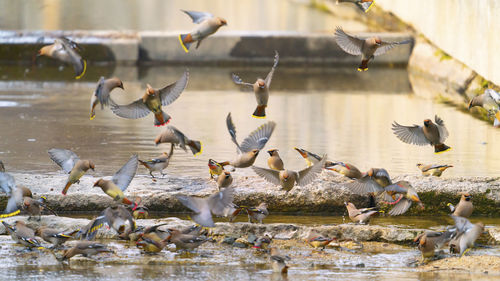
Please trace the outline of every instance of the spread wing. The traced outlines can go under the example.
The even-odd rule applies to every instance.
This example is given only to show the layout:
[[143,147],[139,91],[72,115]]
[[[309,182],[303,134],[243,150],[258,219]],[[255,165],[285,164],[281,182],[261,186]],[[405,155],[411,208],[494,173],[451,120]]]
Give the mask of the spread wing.
[[137,169],[138,163],[138,157],[137,155],[133,155],[125,165],[123,166],[113,175],[112,180],[122,191],[126,190],[135,175]]
[[412,201],[408,199],[404,198],[403,198],[389,211],[389,215],[394,216],[400,215],[405,213],[411,206],[412,205]]
[[63,149],[59,149],[53,148],[48,151],[50,158],[58,165],[67,173],[70,173],[72,169],[78,160],[80,160],[78,156],[73,152],[69,150]]
[[298,172],[299,176],[297,180],[297,184],[300,186],[305,186],[309,184],[317,178],[317,177],[321,172],[327,157],[328,156],[324,155],[320,162],[317,163],[302,170]]
[[134,119],[142,118],[146,116],[151,112],[144,103],[142,98],[141,98],[127,105],[119,105],[110,100],[110,107],[113,113],[118,116],[123,118]]
[[413,144],[422,146],[425,145],[429,145],[430,143],[425,136],[423,132],[423,128],[422,127],[417,125],[409,126],[405,126],[401,125],[396,122],[395,121],[392,125],[392,129],[395,135],[402,141],[409,144]]
[[404,181],[399,181],[395,183],[387,186],[384,188],[385,190],[386,191],[398,193],[402,194],[406,194],[408,190],[408,189],[404,187],[406,185],[401,183]]
[[234,189],[229,187],[223,190],[212,195],[208,198],[208,205],[210,209],[211,213],[217,216],[222,216],[224,215],[224,211],[227,207],[231,205],[233,200]]
[[186,70],[180,79],[179,79],[174,83],[167,86],[159,90],[160,94],[160,98],[163,106],[166,106],[170,104],[176,100],[181,94],[185,88],[188,82],[189,76],[189,72]]
[[438,128],[439,133],[440,137],[440,142],[444,142],[447,137],[449,136],[449,133],[444,124],[444,122],[441,118],[436,115],[435,116],[435,121]]
[[237,146],[237,150],[239,154],[242,151],[240,146],[237,142],[236,137],[236,131],[235,126],[232,120],[231,113],[229,112],[227,116],[226,121],[227,128],[233,142]]
[[215,225],[213,221],[211,212],[208,205],[206,201],[207,199],[193,197],[185,196],[179,196],[181,195],[175,197],[185,206],[190,209],[195,213],[190,216],[195,222],[203,226],[208,227],[214,227]]
[[494,90],[492,89],[486,89],[484,93],[485,94],[489,95],[497,104],[500,104],[500,94]]
[[265,83],[269,89],[269,87],[270,87],[274,72],[278,64],[279,60],[279,54],[275,49],[275,53],[274,62],[270,72],[268,74],[265,79]]
[[242,80],[240,77],[234,74],[232,74],[232,79],[234,83],[238,85],[242,85],[246,86],[253,87],[253,84],[244,82]]
[[362,47],[365,41],[361,39],[350,35],[346,34],[341,27],[337,27],[336,30],[335,35],[335,39],[340,48],[346,52],[352,55],[362,55]]
[[254,149],[261,150],[265,146],[272,134],[275,128],[276,122],[271,121],[259,127],[250,134],[242,143],[240,147],[242,152],[248,152]]
[[256,174],[263,178],[267,181],[275,185],[280,185],[279,171],[253,166],[252,167],[252,168]]
[[15,180],[12,175],[9,174],[4,172],[0,172],[0,187],[6,194],[11,195],[12,193],[16,188]]
[[382,41],[380,45],[374,53],[374,56],[378,56],[383,54],[387,52],[393,48],[398,45],[407,44],[411,42],[412,40],[408,39],[410,40],[407,40],[399,42],[386,42]]
[[105,79],[102,75],[97,84],[97,86],[95,91],[95,95],[98,99],[101,104],[101,109],[103,109],[104,105],[108,105],[109,93],[110,92],[104,93],[103,88],[104,83]]
[[356,194],[377,193],[383,191],[384,189],[370,177],[367,175],[359,179],[348,184],[347,186],[352,192]]
[[213,17],[213,15],[207,12],[188,11],[182,10],[180,11],[182,11],[188,15],[193,21],[193,23],[198,24],[205,20]]
[[59,38],[60,41],[63,48],[68,54],[70,61],[73,66],[75,73],[77,77],[85,73],[86,63],[82,58],[76,51],[76,50],[80,48],[76,46],[78,46],[75,42],[63,37],[64,38]]

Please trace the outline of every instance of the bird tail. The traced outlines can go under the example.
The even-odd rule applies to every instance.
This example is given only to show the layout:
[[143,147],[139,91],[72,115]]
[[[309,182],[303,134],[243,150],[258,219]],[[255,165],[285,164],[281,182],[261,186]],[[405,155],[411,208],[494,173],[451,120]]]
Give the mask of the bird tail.
[[189,140],[187,143],[187,144],[190,148],[194,156],[200,155],[203,151],[203,144],[199,141],[193,140]]
[[264,105],[258,105],[255,110],[253,114],[252,113],[252,117],[257,118],[264,118],[266,117],[265,108],[268,106]]
[[140,164],[141,164],[147,168],[150,169],[149,164],[148,166],[147,162],[140,160],[138,160]]
[[455,206],[453,204],[449,203],[447,205],[450,209],[451,212],[454,212],[455,210]]
[[76,75],[75,79],[79,79],[83,77],[84,76],[86,72],[87,64],[86,60],[82,59],[83,69],[81,73],[79,75],[77,72],[77,77]]
[[369,60],[367,59],[363,59],[365,60],[362,60],[361,64],[358,68],[357,70],[361,72],[363,71],[367,71],[368,69],[368,62]]
[[19,208],[18,210],[15,211],[10,213],[5,214],[1,214],[0,217],[1,218],[5,218],[14,216],[19,214],[20,212]]
[[447,151],[451,149],[452,148],[444,144],[437,144],[434,146],[436,155],[437,153],[441,153]]
[[123,203],[131,206],[133,210],[135,210],[137,206],[137,203],[133,202],[127,198],[125,196],[122,200]]
[[72,184],[69,180],[66,185],[62,191],[62,194],[65,195],[66,195],[69,188]]
[[500,111],[497,111],[495,115],[494,124],[493,122],[494,127],[498,128],[499,126],[500,128]]
[[187,54],[188,54],[190,45],[194,42],[192,38],[191,34],[180,34],[179,36],[179,40],[182,47]]
[[155,117],[154,124],[157,127],[159,127],[169,123],[171,118],[168,114],[163,111],[154,114]]
[[230,165],[229,161],[224,161],[226,162],[220,162],[219,164],[223,167],[229,165]]

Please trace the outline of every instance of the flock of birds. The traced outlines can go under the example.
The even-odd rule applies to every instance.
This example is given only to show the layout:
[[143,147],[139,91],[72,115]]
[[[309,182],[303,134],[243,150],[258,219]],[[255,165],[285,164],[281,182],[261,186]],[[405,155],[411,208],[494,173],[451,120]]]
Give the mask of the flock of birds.
[[[345,203],[350,218],[353,222],[365,224],[379,212],[376,207],[376,200],[394,206],[389,212],[390,216],[404,214],[414,202],[424,208],[416,191],[408,181],[393,182],[385,168],[372,168],[364,173],[350,163],[327,161],[327,155],[320,156],[300,148],[294,148],[305,159],[306,167],[298,172],[286,169],[277,149],[269,150],[268,168],[253,166],[255,160],[270,138],[276,126],[275,122],[270,121],[260,126],[248,135],[240,144],[237,140],[236,129],[230,112],[226,119],[228,132],[237,149],[237,155],[233,160],[220,162],[210,159],[208,163],[210,177],[216,181],[219,188],[218,192],[206,198],[178,195],[177,199],[192,211],[191,218],[197,225],[184,229],[163,229],[161,224],[145,228],[136,226],[135,220],[148,217],[148,208],[141,203],[140,197],[127,198],[124,193],[134,177],[139,163],[148,169],[151,176],[155,181],[154,172],[162,173],[168,166],[176,146],[195,155],[202,153],[202,142],[189,138],[178,129],[170,125],[156,137],[155,144],[170,143],[170,152],[149,160],[139,160],[135,154],[108,180],[100,178],[93,186],[98,187],[115,201],[83,229],[71,231],[53,229],[43,226],[35,230],[28,227],[24,221],[18,221],[13,225],[2,222],[8,232],[15,241],[29,248],[43,247],[37,236],[52,244],[54,248],[62,247],[63,243],[73,238],[82,240],[66,250],[60,259],[65,260],[79,254],[88,255],[112,251],[105,245],[93,241],[99,229],[105,225],[115,230],[120,238],[136,241],[136,246],[146,252],[160,252],[168,243],[174,243],[177,249],[194,249],[207,241],[205,227],[215,227],[213,216],[227,217],[232,221],[242,210],[247,213],[250,222],[262,223],[269,213],[266,202],[254,207],[238,206],[233,203],[232,170],[251,167],[258,176],[288,192],[296,185],[305,186],[313,182],[324,169],[334,171],[351,179],[347,186],[352,193],[370,195],[371,207],[359,209],[352,203]],[[165,126],[172,118],[161,108],[174,102],[187,86],[189,75],[187,70],[176,82],[156,90],[148,84],[142,97],[127,105],[121,105],[114,102],[110,94],[116,88],[124,88],[121,79],[101,77],[91,98],[90,120],[96,117],[95,109],[100,104],[102,110],[106,105],[119,117],[131,119],[143,118],[153,112],[155,126]],[[484,228],[482,223],[471,224],[467,218],[472,214],[473,206],[470,194],[464,193],[457,207],[451,206],[455,226],[443,232],[427,231],[415,239],[424,258],[434,257],[435,251],[448,242],[451,251],[462,255],[472,247]],[[29,188],[16,185],[13,176],[5,172],[4,165],[0,161],[0,187],[10,196],[3,217],[14,216],[22,211],[39,220],[43,210],[56,214],[46,203],[45,197],[34,199]],[[392,128],[395,135],[403,142],[416,145],[432,145],[437,154],[451,149],[444,142],[449,134],[442,119],[435,115],[434,121],[425,118],[422,125],[403,126],[394,121]],[[376,37],[362,39],[348,34],[338,27],[335,33],[336,42],[346,53],[363,56],[358,71],[366,71],[370,60],[407,41],[399,42],[385,42]],[[61,194],[66,195],[71,185],[79,183],[80,178],[90,169],[94,170],[95,166],[92,160],[80,158],[70,150],[54,148],[48,151],[50,157],[69,176]],[[78,80],[85,74],[87,63],[79,54],[81,47],[76,43],[66,38],[57,38],[52,45],[42,47],[38,53],[73,65]],[[196,49],[205,38],[227,24],[224,19],[200,12],[184,11],[198,26],[194,31],[178,36],[182,47],[187,53],[192,43],[197,42]],[[254,89],[257,105],[252,117],[265,119],[269,96],[269,88],[279,61],[279,53],[275,51],[274,63],[265,79],[258,78],[253,84],[245,82],[237,75],[231,75],[235,84]],[[483,106],[491,116],[496,116],[495,125],[500,124],[500,95],[491,89],[471,100],[469,107]],[[269,253],[274,271],[286,273],[288,257],[280,254],[276,247],[271,247]],[[440,176],[443,171],[452,166],[416,164],[424,176]],[[314,247],[324,247],[334,240],[314,233],[306,241]],[[256,248],[265,248],[272,240],[268,237],[259,237],[254,244]],[[356,0],[338,2],[353,2],[365,11],[372,5],[372,1]]]

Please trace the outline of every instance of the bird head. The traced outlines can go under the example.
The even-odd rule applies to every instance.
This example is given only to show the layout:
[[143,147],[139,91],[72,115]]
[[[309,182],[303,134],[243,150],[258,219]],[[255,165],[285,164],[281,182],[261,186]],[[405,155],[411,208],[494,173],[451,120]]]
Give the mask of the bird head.
[[231,177],[231,175],[229,171],[224,171],[225,177],[227,179]]
[[89,160],[89,163],[88,164],[90,169],[92,169],[92,171],[95,171],[95,166],[93,162]]
[[371,168],[365,173],[370,177],[372,177],[374,173],[373,168]]
[[52,49],[52,45],[48,45],[43,47],[37,52],[37,56],[50,56]]
[[155,94],[155,90],[148,84],[145,86],[147,87],[146,91],[147,95],[152,96],[156,95]]
[[270,156],[272,156],[276,154],[278,150],[276,149],[271,149],[266,152],[268,152]]
[[380,46],[382,42],[380,38],[379,37],[375,37],[375,41],[376,45]]
[[421,163],[417,163],[416,166],[420,168],[420,167],[424,165]]
[[93,187],[100,186],[98,187],[102,186],[103,182],[104,184],[104,180],[102,179],[97,180],[94,184]]
[[427,127],[433,122],[429,119],[425,119],[424,121],[424,125]]
[[259,78],[256,83],[257,83],[257,84],[259,88],[264,89],[266,85],[266,84],[264,80]]
[[471,195],[468,193],[462,193],[462,200],[469,201],[472,199]]
[[217,22],[219,26],[227,26],[227,21],[224,19],[220,17],[217,17]]

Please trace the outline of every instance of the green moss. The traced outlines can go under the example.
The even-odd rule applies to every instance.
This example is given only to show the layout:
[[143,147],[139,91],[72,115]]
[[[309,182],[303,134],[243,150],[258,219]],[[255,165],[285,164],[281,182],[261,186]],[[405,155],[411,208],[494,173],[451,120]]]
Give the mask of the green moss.
[[449,60],[453,58],[448,54],[442,50],[440,49],[439,49],[435,51],[434,55],[439,57],[440,61],[447,60]]
[[315,0],[311,0],[309,5],[313,8],[318,10],[322,12],[329,13],[331,14],[332,13],[328,6],[326,5],[324,1]]

